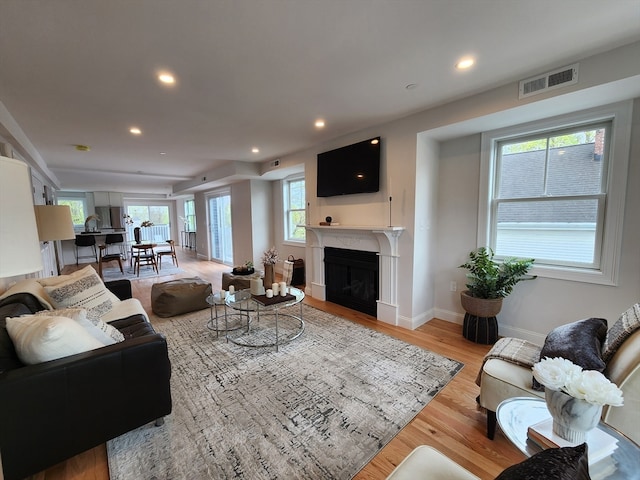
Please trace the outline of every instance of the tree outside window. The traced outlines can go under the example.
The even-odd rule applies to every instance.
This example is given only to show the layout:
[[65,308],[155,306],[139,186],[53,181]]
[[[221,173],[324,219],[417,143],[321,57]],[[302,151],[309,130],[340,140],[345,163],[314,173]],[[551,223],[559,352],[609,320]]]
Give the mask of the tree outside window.
[[305,207],[306,203],[305,181],[304,178],[294,178],[284,182],[285,216],[285,240],[302,243],[306,241],[306,230],[303,225],[306,223],[306,211]]
[[72,219],[74,227],[84,227],[86,216],[86,207],[84,199],[70,199],[60,198],[56,201],[58,205],[65,205],[70,207]]

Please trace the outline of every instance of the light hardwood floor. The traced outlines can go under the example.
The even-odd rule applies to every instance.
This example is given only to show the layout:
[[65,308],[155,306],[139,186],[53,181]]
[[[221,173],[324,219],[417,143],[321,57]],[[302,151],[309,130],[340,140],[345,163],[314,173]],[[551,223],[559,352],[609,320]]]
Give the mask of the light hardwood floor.
[[[505,468],[525,458],[498,430],[495,440],[491,441],[486,436],[486,419],[484,413],[477,410],[475,399],[479,392],[475,379],[483,357],[490,347],[469,342],[461,336],[461,325],[435,319],[413,331],[377,322],[373,317],[330,303],[320,301],[307,297],[305,303],[464,363],[464,368],[379,454],[355,476],[356,480],[384,479],[403,458],[415,447],[422,444],[433,446],[482,479],[492,479]],[[31,480],[109,480],[106,446],[101,445],[36,475],[32,476]],[[178,277],[198,276],[212,283],[213,291],[221,289],[221,273],[230,268],[210,261],[198,261],[194,251],[177,248],[180,267],[186,272]],[[150,299],[151,286],[156,282],[170,280],[171,276],[161,276],[156,278],[136,280],[132,282],[134,296],[140,300],[153,321]],[[68,273],[76,269],[75,265],[65,268],[64,273]]]

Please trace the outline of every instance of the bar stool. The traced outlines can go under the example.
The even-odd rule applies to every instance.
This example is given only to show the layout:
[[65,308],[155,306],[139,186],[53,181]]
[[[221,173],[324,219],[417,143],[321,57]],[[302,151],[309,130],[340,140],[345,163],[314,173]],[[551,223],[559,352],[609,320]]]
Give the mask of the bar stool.
[[126,259],[126,249],[124,243],[124,238],[123,234],[117,233],[107,234],[105,237],[105,243],[107,250],[108,254],[110,244],[111,245],[117,245],[119,249],[121,257]]
[[[96,247],[96,241],[94,235],[82,235],[80,234],[75,236],[76,256],[76,265],[79,265],[79,258],[95,258],[96,264],[98,261],[98,257]],[[93,255],[79,256],[79,248],[83,247],[91,247],[93,250]]]
[[106,263],[116,261],[118,262],[121,273],[125,274],[124,273],[122,262],[121,254],[117,253],[111,254],[107,253],[107,246],[102,243],[99,247],[100,254],[98,264],[98,271],[100,278],[103,278],[102,269],[103,263]]

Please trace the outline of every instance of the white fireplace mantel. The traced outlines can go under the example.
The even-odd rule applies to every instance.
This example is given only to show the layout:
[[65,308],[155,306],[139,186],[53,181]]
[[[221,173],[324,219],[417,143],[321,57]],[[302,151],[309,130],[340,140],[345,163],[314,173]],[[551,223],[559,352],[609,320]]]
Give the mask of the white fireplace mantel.
[[396,326],[398,317],[397,293],[398,273],[398,240],[405,227],[393,226],[345,226],[341,225],[321,226],[304,225],[307,231],[313,233],[313,237],[307,240],[312,249],[312,264],[311,296],[324,301],[326,297],[324,262],[324,247],[331,247],[363,251],[376,252],[379,256],[379,298],[377,304],[377,319]]

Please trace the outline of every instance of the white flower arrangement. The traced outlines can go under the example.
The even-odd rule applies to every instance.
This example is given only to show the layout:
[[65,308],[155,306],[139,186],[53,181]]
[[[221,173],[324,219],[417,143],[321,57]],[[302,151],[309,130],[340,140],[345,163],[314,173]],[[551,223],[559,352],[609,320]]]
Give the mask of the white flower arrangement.
[[279,260],[279,254],[277,250],[276,251],[275,246],[272,246],[271,248],[263,253],[262,262],[264,264],[274,264],[278,262]]
[[547,357],[532,367],[533,373],[536,380],[547,388],[563,392],[575,398],[597,405],[623,406],[623,395],[621,390],[601,373],[594,370],[584,370],[569,360],[560,357],[552,358]]

